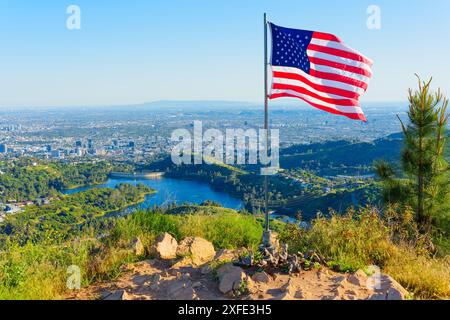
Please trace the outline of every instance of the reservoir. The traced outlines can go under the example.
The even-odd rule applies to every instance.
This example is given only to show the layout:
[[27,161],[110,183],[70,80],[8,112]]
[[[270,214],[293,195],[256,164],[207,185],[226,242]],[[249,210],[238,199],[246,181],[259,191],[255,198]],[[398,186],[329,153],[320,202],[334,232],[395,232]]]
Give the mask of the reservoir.
[[65,191],[64,194],[72,194],[94,188],[113,188],[121,183],[126,183],[134,185],[141,183],[157,191],[156,194],[147,195],[144,202],[126,209],[127,211],[135,209],[144,209],[151,208],[155,206],[166,206],[170,204],[175,203],[179,205],[187,203],[194,204],[199,204],[207,200],[211,200],[219,203],[224,207],[238,210],[243,208],[243,203],[240,199],[234,198],[224,192],[214,191],[208,184],[194,181],[169,178],[165,177],[155,179],[126,179],[110,178],[106,183],[93,186],[87,186],[75,189]]

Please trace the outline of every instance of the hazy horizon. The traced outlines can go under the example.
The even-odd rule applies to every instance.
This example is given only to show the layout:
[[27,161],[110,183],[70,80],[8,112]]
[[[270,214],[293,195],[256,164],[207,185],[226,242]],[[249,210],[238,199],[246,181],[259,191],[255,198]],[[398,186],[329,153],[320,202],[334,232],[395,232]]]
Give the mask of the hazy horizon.
[[[233,106],[241,109],[258,108],[263,106],[263,102],[251,101],[227,100],[181,100],[158,100],[132,104],[110,104],[88,105],[22,105],[16,106],[0,105],[0,111],[8,109],[24,110],[31,109],[62,109],[85,108],[91,109],[126,108],[154,108],[158,109],[171,108],[184,108],[188,109],[191,108],[206,107],[214,109],[219,109],[225,107],[229,107]],[[310,109],[317,110],[303,101],[285,98],[277,100],[269,101],[269,107],[280,109],[284,107],[289,108]],[[399,106],[404,104],[406,109],[408,102],[406,101],[381,101],[367,102],[362,104],[362,108],[379,108],[385,106]]]

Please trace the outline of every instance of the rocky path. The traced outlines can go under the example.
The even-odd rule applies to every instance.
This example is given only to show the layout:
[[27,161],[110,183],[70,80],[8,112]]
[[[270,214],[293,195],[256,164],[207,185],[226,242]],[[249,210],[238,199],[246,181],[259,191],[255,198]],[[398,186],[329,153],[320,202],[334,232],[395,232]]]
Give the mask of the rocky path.
[[[379,273],[369,277],[361,270],[351,274],[336,273],[325,267],[288,275],[280,270],[263,271],[259,268],[241,268],[230,262],[236,259],[240,252],[225,250],[215,252],[212,244],[201,238],[188,238],[179,244],[168,234],[161,236],[155,248],[155,253],[158,258],[124,266],[122,275],[115,281],[100,283],[83,289],[69,296],[68,299],[143,300],[220,300],[224,299],[277,300],[352,300],[363,299],[400,300],[408,298],[408,292],[392,278]],[[185,258],[175,259],[181,255]]]

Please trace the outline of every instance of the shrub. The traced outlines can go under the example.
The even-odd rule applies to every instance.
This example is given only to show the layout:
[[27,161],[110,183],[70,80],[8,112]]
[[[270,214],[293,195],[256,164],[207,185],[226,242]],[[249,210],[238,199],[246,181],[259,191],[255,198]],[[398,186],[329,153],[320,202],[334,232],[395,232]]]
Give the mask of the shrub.
[[424,249],[422,237],[415,238],[411,235],[416,234],[412,225],[407,228],[400,228],[398,224],[403,224],[409,219],[394,217],[394,211],[388,208],[383,217],[375,208],[365,208],[357,212],[350,210],[343,216],[332,214],[330,220],[320,216],[313,220],[309,229],[303,229],[294,224],[288,225],[280,235],[282,240],[288,244],[291,251],[299,251],[304,252],[311,249],[315,250],[331,260],[329,264],[332,268],[337,263],[342,271],[352,271],[374,264],[380,266],[384,272],[391,275],[418,298],[450,298],[450,267],[446,258],[434,258]]
[[209,215],[190,215],[182,217],[183,222],[180,226],[180,230],[183,237],[188,236],[195,236],[202,237],[212,242],[216,249],[225,248],[231,249],[243,247],[252,248],[256,248],[260,242],[262,235],[262,227],[253,216],[227,212],[223,214]]

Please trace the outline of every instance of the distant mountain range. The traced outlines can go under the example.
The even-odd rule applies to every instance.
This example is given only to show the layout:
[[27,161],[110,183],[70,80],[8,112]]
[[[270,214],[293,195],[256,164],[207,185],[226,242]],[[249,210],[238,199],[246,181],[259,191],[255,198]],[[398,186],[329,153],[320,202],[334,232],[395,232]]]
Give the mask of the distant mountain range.
[[[94,106],[85,105],[75,106],[21,106],[14,107],[0,106],[0,111],[10,111],[40,109],[44,110],[53,109],[73,109],[77,108],[86,109],[120,109],[124,108],[129,109],[173,110],[182,109],[184,110],[197,111],[212,109],[225,109],[229,110],[250,109],[263,109],[263,101],[259,102],[238,101],[224,100],[159,100],[137,104],[129,104]],[[281,110],[285,109],[289,110],[293,108],[300,109],[312,109],[314,108],[299,100],[291,99],[281,99],[268,102],[271,110]],[[400,110],[406,110],[407,102],[371,102],[362,104],[363,109],[377,110],[381,110],[389,112],[394,112]]]

